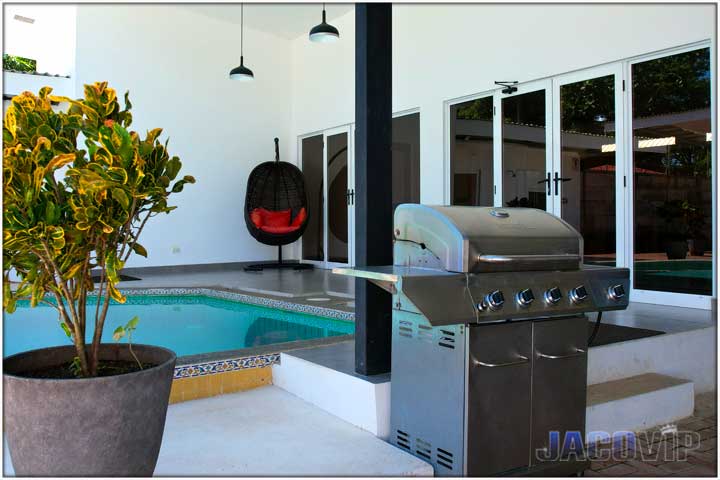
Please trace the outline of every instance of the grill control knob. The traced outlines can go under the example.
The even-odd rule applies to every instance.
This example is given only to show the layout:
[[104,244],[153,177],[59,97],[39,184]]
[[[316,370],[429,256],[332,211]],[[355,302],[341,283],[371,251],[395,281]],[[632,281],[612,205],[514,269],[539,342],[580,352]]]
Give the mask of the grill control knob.
[[533,302],[535,298],[533,293],[531,289],[525,289],[520,291],[516,295],[516,301],[520,306],[527,307]]
[[489,306],[490,309],[495,310],[502,308],[505,300],[502,291],[496,290],[486,295],[485,299],[485,303]]
[[625,296],[625,290],[623,284],[618,284],[608,288],[608,297],[614,301],[618,301]]
[[547,303],[551,305],[557,304],[560,300],[562,298],[562,294],[561,290],[557,287],[553,287],[544,292],[544,298]]
[[584,301],[588,297],[588,293],[584,285],[580,285],[570,290],[569,295],[570,299],[573,303],[578,304]]

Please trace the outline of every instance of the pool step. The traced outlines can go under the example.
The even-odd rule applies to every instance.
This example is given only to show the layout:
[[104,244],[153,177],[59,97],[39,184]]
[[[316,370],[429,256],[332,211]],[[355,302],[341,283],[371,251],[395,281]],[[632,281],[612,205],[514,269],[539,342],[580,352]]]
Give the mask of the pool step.
[[586,429],[588,440],[607,438],[616,431],[640,431],[667,424],[692,415],[694,407],[694,382],[666,375],[652,373],[638,375],[588,386],[587,396]]
[[354,340],[331,345],[291,351],[282,353],[279,364],[273,365],[273,384],[334,415],[383,439],[389,439],[390,374],[372,377],[364,377],[354,373]]

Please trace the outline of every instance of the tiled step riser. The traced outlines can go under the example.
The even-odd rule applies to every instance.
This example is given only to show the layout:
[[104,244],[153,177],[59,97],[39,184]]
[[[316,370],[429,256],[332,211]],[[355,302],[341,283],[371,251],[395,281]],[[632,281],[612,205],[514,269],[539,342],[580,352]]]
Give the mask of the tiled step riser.
[[[587,442],[608,439],[614,432],[627,431],[641,431],[657,426],[669,424],[692,415],[694,406],[694,390],[691,382],[681,384],[642,394],[593,405],[587,407],[586,422]],[[607,436],[600,432],[608,433]]]
[[716,390],[717,379],[716,374],[716,331],[715,326],[683,332],[660,335],[642,339],[590,348],[588,359],[588,384],[592,385],[637,375],[654,372],[693,381],[696,393],[701,393]]
[[389,438],[390,382],[374,384],[359,378],[282,353],[280,363],[273,366],[273,384],[334,415],[383,439]]

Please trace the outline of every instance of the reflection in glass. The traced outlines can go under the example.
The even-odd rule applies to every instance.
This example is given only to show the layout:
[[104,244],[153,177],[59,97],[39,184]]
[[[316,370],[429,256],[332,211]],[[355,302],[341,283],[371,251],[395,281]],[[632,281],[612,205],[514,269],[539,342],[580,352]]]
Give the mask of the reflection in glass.
[[493,97],[486,97],[450,106],[451,150],[450,154],[451,172],[451,205],[492,206],[494,189],[493,170]]
[[301,143],[302,169],[305,180],[308,204],[308,223],[302,238],[302,259],[324,261],[323,241],[324,237],[323,222],[323,135],[317,135],[312,137],[304,138]]
[[712,294],[712,258],[711,245],[712,219],[711,168],[710,63],[709,49],[705,48],[632,65],[632,100],[634,211],[634,288],[641,289],[708,295]]
[[328,262],[348,263],[348,155],[347,150],[348,144],[347,133],[341,133],[327,137],[327,160],[328,194]]
[[526,207],[546,209],[547,194],[546,187],[546,119],[545,90],[539,90],[502,99],[503,205],[510,207]]
[[420,113],[415,113],[393,118],[392,123],[392,159],[393,165],[392,200],[393,208],[402,203],[420,203]]
[[615,265],[616,247],[616,212],[615,185],[616,171],[615,148],[615,131],[614,76],[610,75],[560,86],[561,124],[561,149],[562,153],[560,171],[561,180],[561,216],[584,236],[584,263]]

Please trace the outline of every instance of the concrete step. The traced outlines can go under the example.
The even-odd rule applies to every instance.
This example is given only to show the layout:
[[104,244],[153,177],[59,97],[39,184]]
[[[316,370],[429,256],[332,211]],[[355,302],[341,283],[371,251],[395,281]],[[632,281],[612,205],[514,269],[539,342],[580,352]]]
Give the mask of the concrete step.
[[[347,423],[274,386],[268,386],[246,391],[169,405],[163,440],[154,476],[171,477],[244,477],[287,477],[300,476],[323,477],[388,477],[433,476],[433,469],[431,465],[393,446],[369,433]],[[14,475],[6,449],[4,471],[5,475]]]
[[389,439],[390,393],[390,374],[368,377],[357,375],[354,371],[354,340],[331,345],[298,350],[282,353],[279,364],[273,365],[273,384],[332,414],[385,440]]
[[638,375],[588,386],[587,397],[586,429],[588,442],[609,438],[615,431],[640,431],[656,426],[664,425],[692,415],[694,407],[694,384],[690,381],[656,373],[646,373]]

